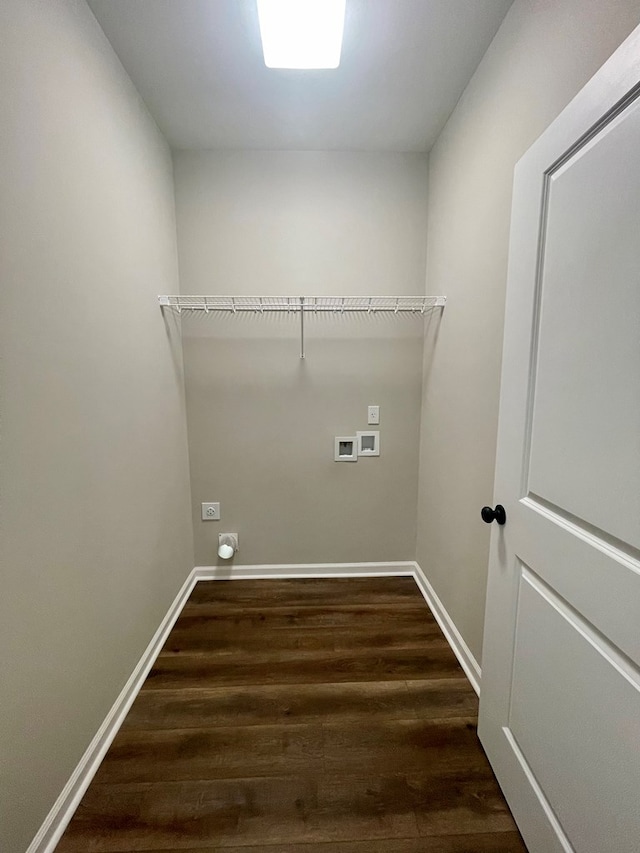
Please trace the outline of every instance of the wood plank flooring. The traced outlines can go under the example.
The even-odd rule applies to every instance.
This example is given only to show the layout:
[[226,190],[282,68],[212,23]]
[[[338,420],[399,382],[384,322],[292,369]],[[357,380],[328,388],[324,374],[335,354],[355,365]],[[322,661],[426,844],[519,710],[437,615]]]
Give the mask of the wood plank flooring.
[[57,853],[174,853],[187,850],[216,853],[527,853],[476,736],[477,698],[411,578],[218,581],[198,583],[60,843]]

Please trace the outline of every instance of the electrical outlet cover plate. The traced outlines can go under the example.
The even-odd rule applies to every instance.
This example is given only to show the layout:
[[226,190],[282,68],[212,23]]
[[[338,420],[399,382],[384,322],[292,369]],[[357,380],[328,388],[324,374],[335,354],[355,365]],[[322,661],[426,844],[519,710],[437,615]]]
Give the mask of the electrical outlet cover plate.
[[380,405],[368,405],[368,425],[378,425],[380,422]]
[[203,521],[220,520],[220,502],[202,502],[201,507],[202,514],[201,516]]
[[380,456],[380,435],[379,431],[357,431],[358,447],[358,456]]

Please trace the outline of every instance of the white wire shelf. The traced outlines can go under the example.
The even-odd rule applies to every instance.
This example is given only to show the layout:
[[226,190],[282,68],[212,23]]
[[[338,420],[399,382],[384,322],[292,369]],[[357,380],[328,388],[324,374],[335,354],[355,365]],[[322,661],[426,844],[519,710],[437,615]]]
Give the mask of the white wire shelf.
[[306,314],[322,314],[333,313],[338,314],[353,313],[368,314],[379,313],[409,315],[423,315],[428,311],[439,308],[443,309],[446,303],[446,297],[442,296],[431,297],[426,296],[360,297],[325,296],[256,296],[162,295],[158,297],[162,310],[168,309],[180,313],[221,313],[232,314],[245,313],[262,314],[269,313],[300,314],[300,357],[304,359],[304,323]]
[[339,313],[352,312],[371,313],[376,312],[399,313],[422,313],[431,308],[444,307],[446,300],[444,296],[433,297],[411,296],[376,297],[306,296],[197,296],[177,295],[175,296],[159,296],[160,306],[178,310],[237,313],[242,312],[265,313],[332,312]]

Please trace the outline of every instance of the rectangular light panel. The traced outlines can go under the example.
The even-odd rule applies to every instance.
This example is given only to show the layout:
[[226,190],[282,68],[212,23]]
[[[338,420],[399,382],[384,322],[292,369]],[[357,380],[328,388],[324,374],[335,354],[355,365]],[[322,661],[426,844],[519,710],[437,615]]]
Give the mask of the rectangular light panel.
[[339,67],[342,45],[346,0],[257,0],[257,4],[265,65],[270,68],[303,69],[333,69]]

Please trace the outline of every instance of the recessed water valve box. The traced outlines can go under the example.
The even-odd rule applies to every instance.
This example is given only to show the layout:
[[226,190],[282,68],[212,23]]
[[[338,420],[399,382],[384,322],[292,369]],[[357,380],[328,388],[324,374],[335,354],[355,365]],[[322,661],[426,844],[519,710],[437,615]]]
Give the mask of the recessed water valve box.
[[358,447],[358,456],[380,456],[380,435],[379,431],[357,431]]
[[334,460],[341,462],[357,462],[358,457],[357,436],[336,436],[334,440]]

